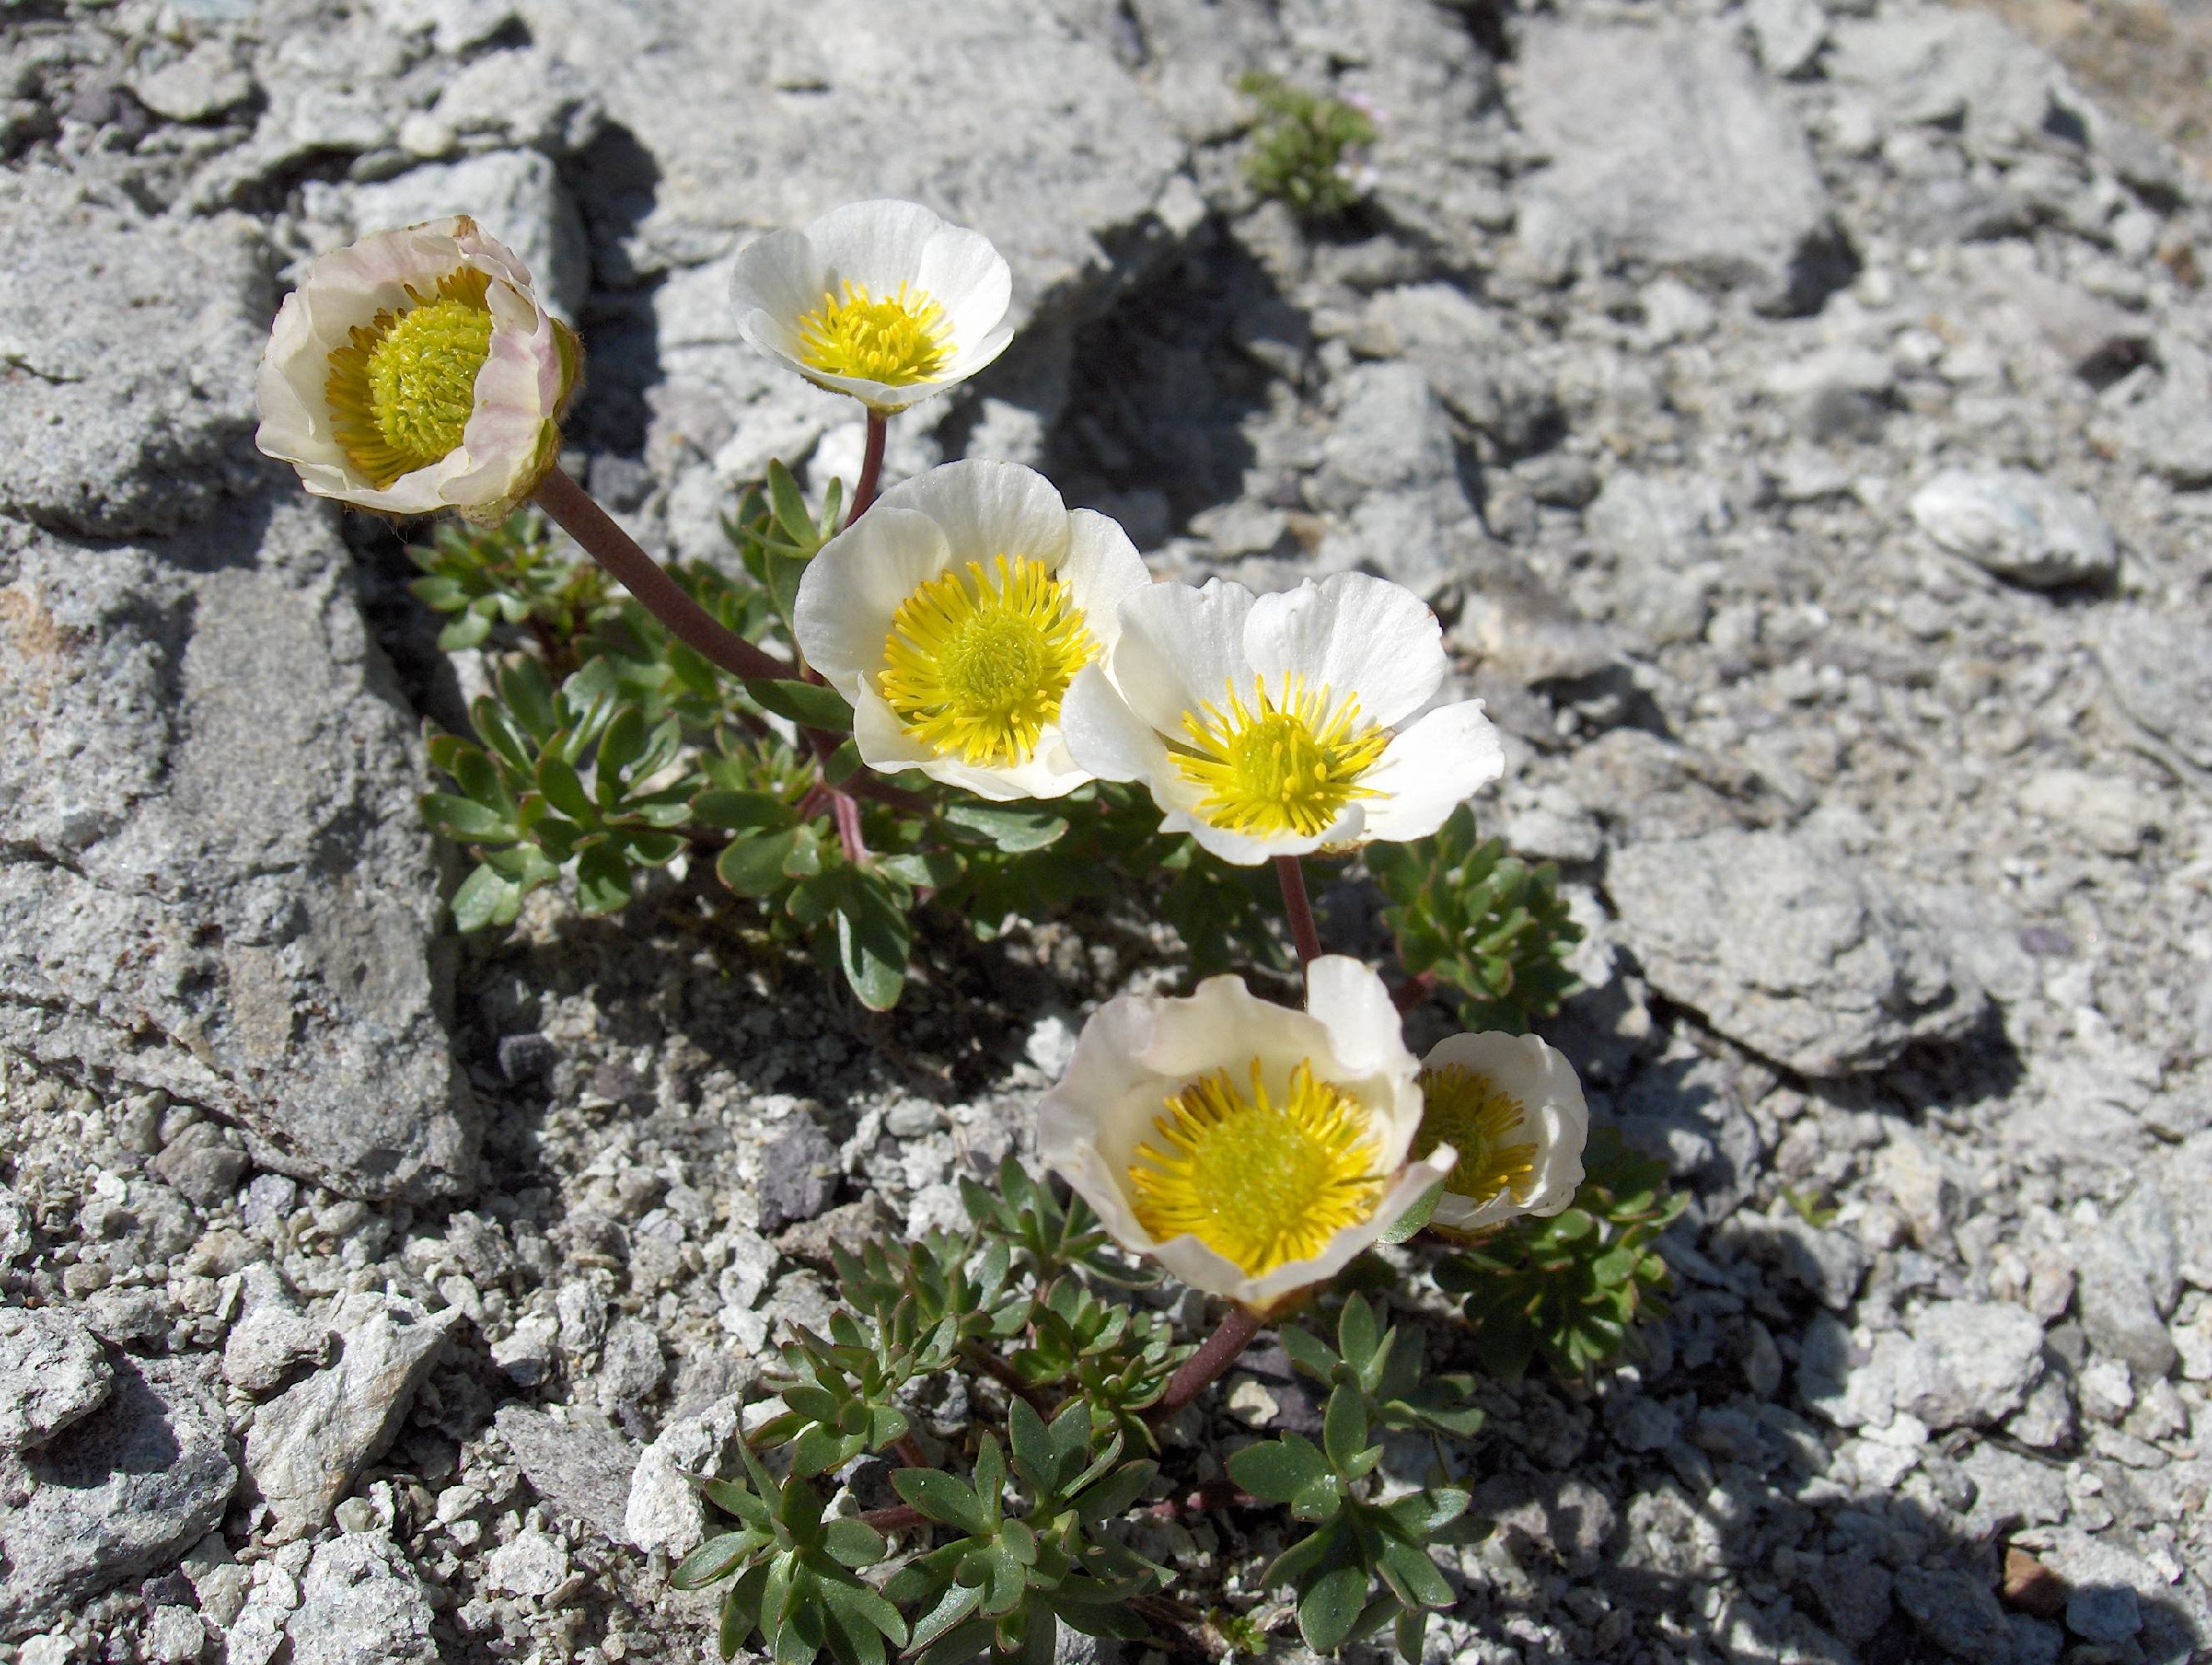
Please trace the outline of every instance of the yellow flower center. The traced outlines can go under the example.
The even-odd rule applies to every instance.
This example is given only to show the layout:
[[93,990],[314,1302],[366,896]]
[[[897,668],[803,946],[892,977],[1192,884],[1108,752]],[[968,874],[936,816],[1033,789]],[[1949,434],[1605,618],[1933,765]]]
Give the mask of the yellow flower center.
[[1424,1116],[1412,1150],[1415,1161],[1423,1158],[1441,1144],[1449,1143],[1458,1153],[1455,1165],[1444,1182],[1447,1191],[1484,1204],[1510,1188],[1517,1200],[1525,1200],[1534,1189],[1537,1145],[1528,1141],[1508,1142],[1522,1126],[1524,1110],[1522,1102],[1502,1091],[1486,1076],[1461,1065],[1443,1065],[1423,1071],[1419,1079],[1425,1097]]
[[1166,1115],[1153,1119],[1154,1142],[1140,1145],[1127,1174],[1138,1221],[1157,1238],[1190,1234],[1254,1277],[1322,1253],[1334,1236],[1369,1218],[1383,1193],[1368,1115],[1361,1105],[1315,1077],[1310,1060],[1298,1064],[1279,1103],[1269,1095],[1257,1058],[1249,1064],[1249,1091],[1239,1091],[1225,1069],[1192,1083],[1165,1100]]
[[890,296],[872,300],[865,284],[847,282],[841,295],[825,292],[821,305],[801,317],[798,326],[806,364],[826,374],[865,379],[888,386],[901,386],[936,380],[951,355],[951,329],[942,307],[927,292],[902,283]]
[[1098,652],[1069,589],[1042,561],[995,556],[989,571],[978,561],[945,573],[915,589],[897,609],[885,641],[885,666],[878,676],[879,691],[910,733],[939,752],[957,752],[971,764],[1015,766],[1031,758],[1045,726],[1056,720],[1068,682]]
[[1332,824],[1352,799],[1375,795],[1357,782],[1386,750],[1390,735],[1380,726],[1361,724],[1356,697],[1333,706],[1328,687],[1309,693],[1301,676],[1285,672],[1279,694],[1270,693],[1262,677],[1255,676],[1249,705],[1233,684],[1226,685],[1226,708],[1210,703],[1183,716],[1184,729],[1195,752],[1176,750],[1173,760],[1183,778],[1207,791],[1199,812],[1215,827],[1249,834],[1316,836]]
[[464,267],[441,279],[428,296],[408,286],[412,304],[398,311],[380,310],[368,325],[352,328],[349,343],[329,354],[325,390],[337,441],[356,467],[380,489],[406,474],[435,464],[460,444],[473,407],[476,379],[489,356],[493,324],[485,297],[489,278],[482,271]]

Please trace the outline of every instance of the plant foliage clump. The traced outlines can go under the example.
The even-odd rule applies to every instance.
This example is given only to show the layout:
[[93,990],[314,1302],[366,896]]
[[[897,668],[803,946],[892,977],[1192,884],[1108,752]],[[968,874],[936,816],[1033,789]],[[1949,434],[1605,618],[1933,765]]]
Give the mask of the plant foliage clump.
[[1323,222],[1342,216],[1358,204],[1364,193],[1357,175],[1359,160],[1378,137],[1372,118],[1352,103],[1300,88],[1264,73],[1253,72],[1242,78],[1239,89],[1258,105],[1262,113],[1253,131],[1246,161],[1246,173],[1256,191],[1286,203],[1301,218]]

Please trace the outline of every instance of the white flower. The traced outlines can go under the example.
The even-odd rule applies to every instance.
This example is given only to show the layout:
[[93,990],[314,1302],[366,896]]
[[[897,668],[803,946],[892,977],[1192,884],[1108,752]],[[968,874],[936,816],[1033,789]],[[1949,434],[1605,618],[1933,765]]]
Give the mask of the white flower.
[[1207,979],[1190,998],[1122,995],[1105,1004],[1084,1027],[1065,1079],[1041,1101],[1039,1154],[1082,1195],[1122,1246],[1158,1261],[1183,1282],[1261,1312],[1334,1273],[1390,1227],[1451,1169],[1449,1146],[1407,1160],[1422,1110],[1415,1062],[1402,1040],[1399,1017],[1380,978],[1356,960],[1330,955],[1308,966],[1308,1011],[1298,1012],[1256,999],[1234,976]]
[[1009,268],[989,241],[978,233],[951,224],[917,204],[887,200],[846,204],[799,230],[774,231],[752,240],[737,256],[732,284],[740,331],[753,345],[827,390],[848,393],[878,413],[901,410],[970,376],[996,359],[1012,337],[1004,319],[1012,291]]
[[1163,810],[1165,829],[1188,832],[1222,860],[1244,864],[1373,839],[1409,840],[1433,834],[1459,803],[1503,773],[1503,750],[1479,700],[1445,705],[1407,723],[1432,696],[1448,668],[1436,617],[1407,589],[1364,574],[1343,574],[1263,598],[1218,579],[1196,589],[1170,583],[1150,587],[1124,603],[1112,652],[1072,684],[1062,712],[1070,749],[1079,764],[1106,780],[1143,780]]
[[1113,643],[1118,604],[1149,581],[1133,546],[1115,521],[1085,509],[1071,512],[1042,475],[1012,463],[970,459],[943,465],[894,487],[810,562],[796,599],[795,630],[805,659],[855,708],[854,734],[863,760],[879,770],[915,769],[989,799],[1058,797],[1093,778],[1070,757],[1059,726],[1061,697],[1078,670]]
[[1485,1032],[1457,1035],[1441,1042],[1423,1060],[1419,1079],[1425,1102],[1422,1124],[1413,1147],[1419,1154],[1446,1145],[1459,1152],[1429,1224],[1453,1234],[1479,1231],[1523,1213],[1547,1218],[1566,1209],[1584,1177],[1582,1158],[1589,1125],[1585,1099],[1573,1069],[1558,1052],[1534,1036]]
[[480,523],[496,523],[533,489],[556,459],[560,418],[580,374],[580,351],[574,335],[541,306],[519,260],[464,216],[372,235],[313,262],[277,313],[258,376],[258,446],[264,453],[293,465],[308,491],[389,514],[423,514],[450,507]]

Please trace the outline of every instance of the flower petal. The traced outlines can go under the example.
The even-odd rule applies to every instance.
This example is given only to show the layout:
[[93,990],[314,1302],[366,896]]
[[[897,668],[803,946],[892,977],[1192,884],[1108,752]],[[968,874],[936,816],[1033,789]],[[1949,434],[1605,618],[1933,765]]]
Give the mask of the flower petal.
[[1431,712],[1396,735],[1360,782],[1378,795],[1366,800],[1367,837],[1400,841],[1425,837],[1436,832],[1458,805],[1503,775],[1504,761],[1499,738],[1484,714],[1483,702],[1475,699],[1443,707]]
[[1156,732],[1127,705],[1101,666],[1093,664],[1079,672],[1062,697],[1061,727],[1074,762],[1097,778],[1121,781],[1148,779],[1169,766],[1166,754]]
[[884,664],[884,647],[896,611],[916,588],[951,565],[954,555],[943,531],[928,516],[902,508],[887,495],[828,544],[808,562],[794,605],[794,629],[805,660],[851,701],[865,682],[870,685]]
[[1413,715],[1432,696],[1448,668],[1439,623],[1432,611],[1407,589],[1363,573],[1344,573],[1257,599],[1246,628],[1244,645],[1253,667],[1273,683],[1285,671],[1304,676],[1310,689],[1327,686],[1336,698],[1356,695],[1365,721],[1389,727]]
[[974,561],[988,563],[994,555],[1035,558],[1056,570],[1067,557],[1070,538],[1069,513],[1058,493],[1043,476],[1020,465],[998,460],[972,459],[945,464],[890,489],[878,504],[926,515],[940,529],[950,547],[951,565]]
[[1153,584],[1127,597],[1120,606],[1120,633],[1107,667],[1126,702],[1152,726],[1173,738],[1183,735],[1183,714],[1223,699],[1231,683],[1249,690],[1253,669],[1243,651],[1245,624],[1255,599],[1243,586],[1214,578],[1198,588],[1178,583]]
[[1152,579],[1132,541],[1116,521],[1089,509],[1076,509],[1067,515],[1068,545],[1058,574],[1069,584],[1073,603],[1082,614],[1086,629],[1104,650],[1110,648],[1120,635],[1119,608],[1127,597],[1151,586]]

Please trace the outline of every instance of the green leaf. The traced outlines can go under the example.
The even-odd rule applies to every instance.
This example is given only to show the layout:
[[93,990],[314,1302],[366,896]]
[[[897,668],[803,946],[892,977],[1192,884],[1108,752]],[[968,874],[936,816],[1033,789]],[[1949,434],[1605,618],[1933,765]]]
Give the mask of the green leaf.
[[556,810],[586,826],[597,821],[597,806],[585,790],[575,768],[550,750],[539,757],[534,774],[537,787]]
[[804,546],[813,543],[817,531],[795,479],[780,459],[769,462],[765,482],[775,521],[792,543]]
[[857,1571],[879,1563],[887,1551],[884,1539],[875,1529],[855,1519],[838,1519],[827,1523],[824,1529],[824,1547],[840,1564]]
[[871,1011],[887,1011],[896,1005],[903,988],[910,944],[910,926],[905,913],[894,903],[879,883],[870,883],[848,869],[844,871],[848,881],[836,910],[839,963],[860,1001]]
[[1395,1537],[1384,1537],[1380,1543],[1376,1566],[1393,1594],[1407,1605],[1431,1607],[1450,1607],[1455,1598],[1450,1586],[1425,1550]]
[[932,1520],[979,1537],[991,1533],[992,1524],[974,1490],[953,1476],[939,1470],[908,1468],[894,1470],[890,1477],[894,1488],[903,1500]]
[[733,840],[717,857],[715,869],[718,878],[731,890],[743,896],[764,896],[781,890],[787,882],[785,864],[793,854],[799,840],[798,829]]
[[529,735],[542,743],[549,740],[561,725],[553,688],[544,667],[532,659],[522,658],[511,661],[497,679],[499,695],[507,709]]
[[723,1533],[709,1538],[682,1559],[668,1574],[669,1583],[678,1590],[692,1590],[717,1581],[731,1573],[744,1557],[760,1544],[757,1536],[749,1532]]
[[1399,1613],[1394,1622],[1393,1640],[1398,1655],[1410,1665],[1420,1665],[1424,1656],[1424,1638],[1428,1615],[1425,1609],[1409,1608]]
[[763,708],[805,726],[835,732],[848,732],[852,726],[852,710],[840,694],[824,685],[798,681],[756,678],[743,683],[747,695]]
[[1339,1474],[1348,1475],[1368,1445],[1369,1418],[1364,1397],[1356,1385],[1349,1382],[1339,1385],[1332,1394],[1325,1411],[1322,1443],[1329,1461]]
[[1159,1465],[1147,1459],[1122,1465],[1080,1494],[1075,1501],[1079,1516],[1087,1525],[1098,1525],[1120,1516],[1133,1504],[1155,1478]]
[[1302,1436],[1292,1433],[1279,1440],[1255,1443],[1232,1454],[1227,1461],[1228,1472],[1237,1485],[1254,1496],[1269,1503],[1287,1504],[1316,1482],[1328,1478],[1329,1465],[1321,1451]]
[[732,830],[749,830],[791,825],[795,820],[790,805],[773,793],[718,789],[702,793],[691,800],[691,812],[699,821],[716,828]]
[[1427,1225],[1444,1193],[1446,1182],[1439,1180],[1425,1192],[1411,1208],[1384,1232],[1381,1240],[1387,1243],[1401,1243],[1411,1239]]
[[977,1610],[983,1593],[980,1587],[954,1584],[947,1588],[934,1607],[912,1627],[912,1647],[917,1650],[927,1649]]
[[466,933],[493,925],[511,923],[518,914],[523,887],[486,866],[478,865],[457,890],[451,904],[456,930]]
[[1364,1296],[1355,1293],[1347,1297],[1340,1315],[1338,1331],[1338,1350],[1343,1359],[1356,1373],[1364,1374],[1378,1343],[1378,1327],[1374,1311]]
[[1057,842],[1068,831],[1068,820],[1046,809],[964,802],[946,805],[939,817],[948,827],[973,834],[1006,854],[1025,854],[1045,848]]
[[422,795],[420,800],[422,813],[432,829],[454,841],[463,842],[511,840],[517,836],[515,827],[510,820],[471,799],[451,794],[433,793]]
[[620,800],[616,781],[646,753],[647,731],[642,713],[634,704],[619,708],[601,738],[594,765],[601,799],[607,804]]
[[577,877],[580,908],[586,916],[600,916],[617,911],[633,898],[633,872],[618,847],[603,842],[584,850],[579,858]]
[[1308,1646],[1318,1653],[1333,1653],[1350,1635],[1364,1606],[1369,1586],[1368,1571],[1361,1565],[1340,1565],[1319,1574],[1302,1590],[1297,1605],[1298,1626]]
[[1322,1382],[1332,1381],[1338,1361],[1336,1356],[1320,1338],[1298,1325],[1285,1324],[1278,1333],[1281,1344],[1297,1368]]
[[1014,1395],[1008,1406],[1008,1432],[1012,1457],[1016,1470],[1034,1492],[1049,1492],[1058,1476],[1053,1438],[1042,1417],[1023,1397]]
[[908,1628],[896,1607],[876,1591],[860,1582],[824,1578],[820,1581],[821,1592],[834,1611],[849,1616],[900,1646],[907,1644]]
[[1439,1486],[1407,1495],[1382,1506],[1395,1529],[1409,1540],[1419,1544],[1463,1514],[1469,1504],[1469,1494],[1463,1489]]

